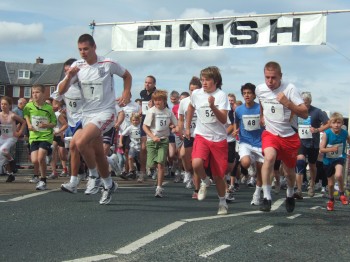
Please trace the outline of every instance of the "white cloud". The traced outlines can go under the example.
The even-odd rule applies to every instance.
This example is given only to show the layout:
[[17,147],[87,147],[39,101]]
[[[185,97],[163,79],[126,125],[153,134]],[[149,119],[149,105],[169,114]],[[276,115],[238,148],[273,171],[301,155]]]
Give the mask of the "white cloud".
[[36,42],[41,41],[44,39],[43,34],[43,25],[40,23],[25,24],[19,23],[2,21],[1,23],[0,21],[0,45],[1,43],[10,44],[14,44],[26,42]]

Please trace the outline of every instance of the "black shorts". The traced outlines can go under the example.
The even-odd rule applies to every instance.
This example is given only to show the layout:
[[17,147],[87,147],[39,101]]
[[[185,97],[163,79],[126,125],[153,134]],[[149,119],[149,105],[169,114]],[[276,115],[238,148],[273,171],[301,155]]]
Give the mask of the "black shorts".
[[190,139],[187,139],[185,136],[183,142],[184,148],[188,148],[193,147],[194,139],[195,139],[194,137],[190,137]]
[[236,153],[235,149],[236,145],[236,141],[231,141],[233,142],[228,142],[228,163],[234,163],[234,162],[236,158]]
[[303,155],[308,158],[308,162],[311,164],[315,164],[317,160],[319,152],[319,148],[308,148],[301,145],[298,151],[298,155]]
[[123,145],[122,149],[125,151],[125,150],[129,150],[130,148],[130,141],[131,143],[130,138],[129,136],[123,136],[123,137],[122,141]]
[[147,135],[143,129],[143,124],[145,119],[145,115],[142,115],[140,127],[140,132],[141,138],[143,136],[147,136]]
[[54,141],[55,141],[59,147],[65,147],[64,141],[61,136],[54,136],[53,142]]
[[171,134],[170,136],[169,134],[168,140],[169,138],[169,143],[175,143],[175,135]]
[[41,148],[47,151],[47,155],[51,155],[52,152],[51,143],[50,143],[46,141],[33,141],[30,145],[30,152],[33,152],[39,150],[39,148]]
[[108,144],[112,146],[114,142],[115,132],[115,128],[113,127],[104,133],[103,134],[103,142],[104,144]]
[[281,163],[281,160],[277,160],[276,158],[274,165],[274,170],[278,171],[280,167]]
[[332,177],[335,173],[335,167],[336,165],[340,165],[344,166],[345,160],[344,158],[340,158],[336,160],[329,165],[324,165],[324,170],[327,177],[328,178]]

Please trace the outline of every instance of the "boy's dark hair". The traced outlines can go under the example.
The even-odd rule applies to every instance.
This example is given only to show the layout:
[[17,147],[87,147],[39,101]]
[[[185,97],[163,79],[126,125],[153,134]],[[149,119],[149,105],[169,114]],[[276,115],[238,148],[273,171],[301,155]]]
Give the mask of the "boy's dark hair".
[[219,68],[215,66],[211,66],[206,68],[202,70],[201,69],[200,75],[201,79],[203,77],[211,79],[215,80],[214,81],[215,84],[216,82],[216,87],[220,89],[221,89],[222,83],[222,77]]
[[190,81],[189,86],[191,85],[195,85],[199,87],[200,89],[202,86],[201,82],[199,78],[195,76],[194,75]]
[[241,93],[243,96],[243,90],[248,90],[252,91],[252,92],[255,96],[255,92],[256,86],[254,84],[250,83],[247,83],[241,86]]
[[72,65],[76,60],[77,62],[77,59],[73,58],[68,59],[65,63],[64,61],[64,66],[68,66]]
[[95,42],[93,37],[89,34],[84,34],[80,36],[78,40],[78,43],[89,42],[90,45],[93,46],[95,45]]

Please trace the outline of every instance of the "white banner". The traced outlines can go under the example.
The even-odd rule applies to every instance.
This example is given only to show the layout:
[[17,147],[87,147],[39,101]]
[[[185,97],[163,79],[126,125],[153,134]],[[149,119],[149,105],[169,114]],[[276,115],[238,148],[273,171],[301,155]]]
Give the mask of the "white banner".
[[140,22],[119,24],[114,25],[112,32],[112,50],[117,51],[146,51],[204,49],[235,48],[242,47],[259,47],[289,45],[320,45],[326,43],[326,14],[313,14],[311,15],[278,15],[234,18],[200,19],[185,20]]

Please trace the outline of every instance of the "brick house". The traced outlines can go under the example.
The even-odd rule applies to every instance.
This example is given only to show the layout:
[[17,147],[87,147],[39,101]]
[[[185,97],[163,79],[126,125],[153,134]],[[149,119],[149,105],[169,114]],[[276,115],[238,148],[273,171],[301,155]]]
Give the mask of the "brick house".
[[8,62],[0,61],[0,97],[5,95],[11,97],[13,100],[13,106],[17,105],[18,98],[25,97],[28,101],[31,96],[31,87],[35,84],[41,84],[45,86],[45,95],[47,99],[56,88],[58,83],[64,76],[63,63],[45,64],[42,58],[38,57],[35,63],[28,63]]

